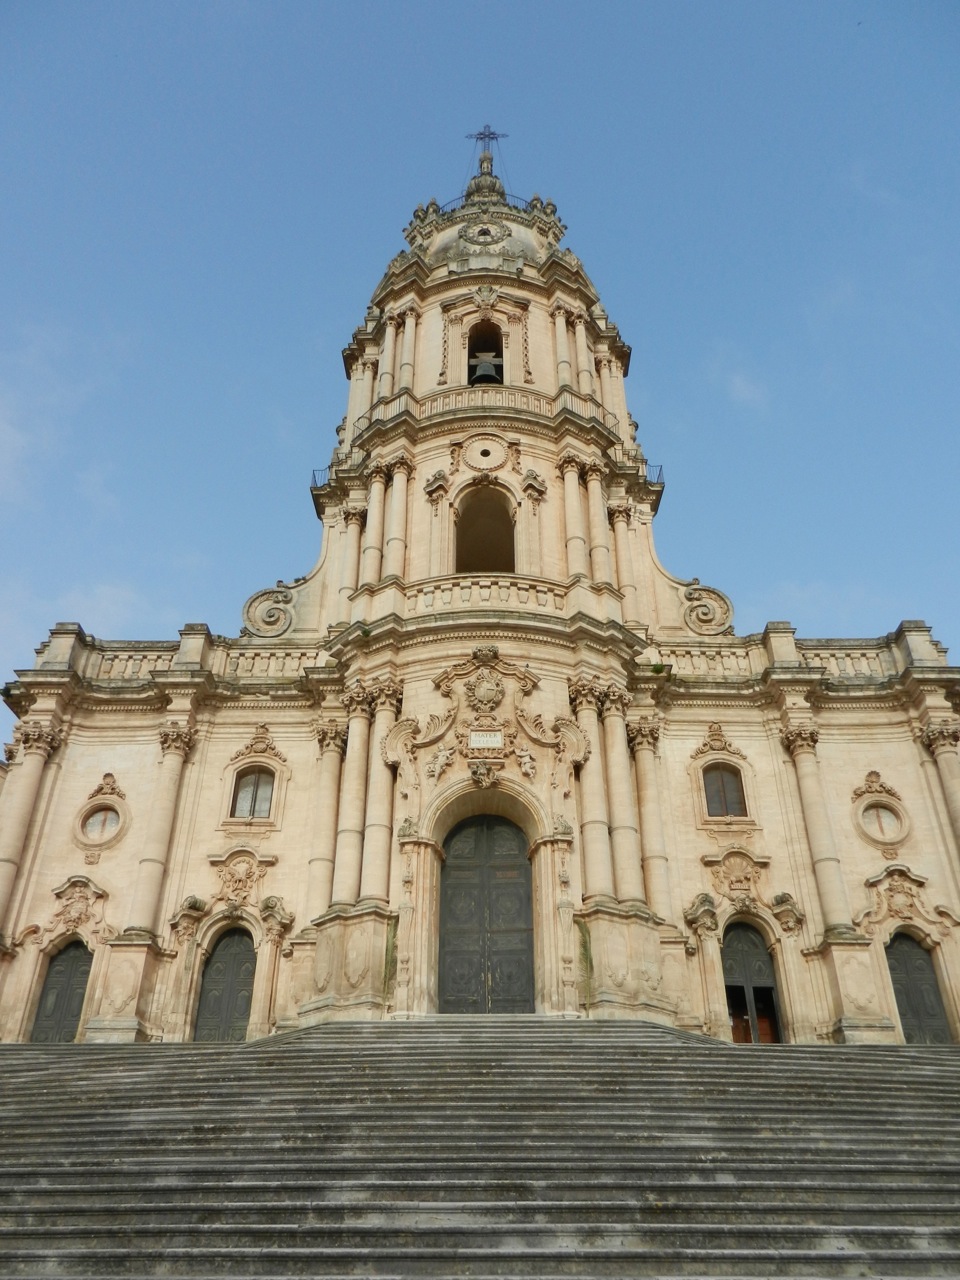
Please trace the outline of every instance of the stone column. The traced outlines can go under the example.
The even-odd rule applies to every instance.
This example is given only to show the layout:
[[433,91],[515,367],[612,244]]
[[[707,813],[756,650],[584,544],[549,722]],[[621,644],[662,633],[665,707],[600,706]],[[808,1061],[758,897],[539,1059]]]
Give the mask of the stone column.
[[320,815],[313,837],[313,846],[308,866],[307,907],[307,919],[312,922],[322,915],[330,905],[332,888],[342,762],[346,743],[346,731],[334,721],[317,724],[316,730],[321,753],[317,803]]
[[410,306],[403,313],[404,326],[401,349],[401,355],[398,384],[398,390],[412,389],[414,384],[414,367],[415,345],[418,312],[415,307]]
[[586,904],[597,898],[615,899],[607,801],[603,772],[598,715],[604,691],[599,681],[581,678],[570,684],[570,697],[578,723],[589,744],[589,755],[580,769],[580,819],[584,874],[584,900]]
[[669,866],[656,779],[655,753],[660,731],[658,722],[652,718],[645,718],[628,728],[629,742],[633,750],[640,810],[640,829],[644,879],[648,904],[657,916],[665,920],[671,920],[673,916],[669,879]]
[[413,471],[413,463],[405,456],[400,456],[391,464],[392,478],[392,492],[390,502],[389,522],[384,549],[383,577],[387,578],[392,576],[403,577],[405,564],[406,545],[407,497],[408,479]]
[[941,781],[951,826],[957,843],[960,848],[960,759],[957,748],[960,741],[960,720],[944,719],[927,727],[922,734],[920,740],[934,758]]
[[173,719],[161,729],[159,735],[162,754],[161,771],[147,820],[147,827],[140,849],[138,872],[124,935],[153,939],[156,935],[161,897],[172,834],[183,767],[196,738],[196,730]]
[[358,679],[340,698],[348,713],[347,747],[341,780],[332,893],[332,905],[352,905],[356,903],[360,888],[371,710],[369,690]]
[[728,1040],[732,1039],[729,1015],[726,1002],[725,989],[716,905],[711,895],[705,893],[699,895],[690,908],[684,912],[684,919],[696,937],[699,960],[704,1011],[704,1030],[707,1035]]
[[9,907],[28,830],[35,806],[46,762],[62,742],[59,728],[36,721],[23,721],[17,726],[16,737],[22,751],[21,763],[10,773],[4,788],[3,804],[0,808],[0,931],[0,943],[4,939]]
[[623,595],[624,621],[626,625],[638,625],[640,620],[635,576],[630,546],[629,527],[632,513],[629,504],[619,504],[609,508],[609,516],[613,526],[617,570],[620,588]]
[[389,897],[389,880],[394,794],[394,774],[384,759],[382,749],[383,740],[395,723],[401,699],[401,687],[392,680],[380,680],[372,694],[376,711],[368,754],[368,769],[366,791],[366,814],[360,894],[360,899],[386,903]]
[[358,417],[362,417],[368,413],[373,403],[374,395],[374,378],[376,366],[376,361],[371,358],[365,358],[362,362],[363,378],[358,407]]
[[590,541],[590,561],[593,580],[597,583],[610,584],[612,580],[611,563],[608,535],[608,525],[603,496],[601,478],[603,474],[603,465],[595,461],[587,464],[586,471]]
[[645,897],[642,871],[638,816],[625,724],[625,712],[632,700],[627,691],[612,684],[605,690],[602,709],[607,787],[610,809],[610,837],[617,899],[622,903],[643,902]]
[[843,940],[855,935],[851,922],[850,909],[840,861],[834,843],[820,777],[816,749],[819,733],[813,725],[797,725],[781,730],[781,741],[793,759],[797,776],[802,811],[812,857],[827,942],[835,938]]
[[396,315],[391,314],[385,318],[384,329],[384,336],[380,359],[380,372],[378,394],[379,399],[387,399],[393,394],[394,384],[394,370],[396,346],[396,335],[399,322]]
[[343,513],[346,526],[346,531],[339,597],[339,620],[347,623],[350,619],[350,598],[358,586],[361,548],[361,530],[365,513],[361,509],[347,508]]
[[552,311],[555,327],[558,384],[559,388],[572,387],[572,378],[567,323],[567,313],[564,307],[556,306]]
[[568,574],[572,577],[586,577],[588,573],[586,542],[584,534],[580,487],[580,469],[581,461],[575,455],[568,453],[560,458],[559,469],[563,479],[564,491],[564,507],[567,561]]
[[594,392],[593,374],[591,368],[591,360],[587,342],[586,327],[587,318],[584,312],[578,312],[574,317],[578,375],[578,388],[581,394],[587,396],[592,396]]
[[601,398],[604,409],[610,413],[616,413],[610,370],[610,359],[607,355],[597,358],[596,364],[599,374]]
[[380,581],[381,571],[384,523],[385,492],[387,473],[382,464],[376,463],[370,468],[366,532],[362,556],[362,570],[361,581],[362,585],[374,585]]

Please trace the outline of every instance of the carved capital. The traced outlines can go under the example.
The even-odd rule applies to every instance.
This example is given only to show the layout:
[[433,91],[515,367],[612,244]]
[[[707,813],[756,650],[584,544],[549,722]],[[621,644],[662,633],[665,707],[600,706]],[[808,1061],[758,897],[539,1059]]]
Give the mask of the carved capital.
[[366,508],[348,507],[343,509],[343,518],[346,525],[354,523],[361,527],[363,526],[366,516]]
[[164,755],[172,752],[179,755],[185,759],[196,741],[196,730],[186,725],[182,725],[177,721],[170,721],[160,729],[159,734],[161,750]]
[[343,755],[345,751],[347,736],[346,727],[340,725],[332,719],[327,721],[317,721],[314,726],[316,736],[322,752],[333,751]]
[[576,470],[578,474],[583,466],[583,460],[575,454],[571,452],[567,452],[562,455],[558,461],[558,470],[562,476],[570,469]]
[[372,690],[358,679],[345,689],[340,698],[341,703],[347,711],[349,716],[360,715],[370,718],[372,714]]
[[394,312],[389,312],[384,317],[384,323],[385,327],[389,327],[395,329],[400,325],[400,318],[398,314]]
[[415,468],[412,460],[405,454],[401,454],[391,460],[389,464],[389,469],[391,474],[395,474],[402,471],[408,478],[413,475]]
[[371,483],[378,481],[385,484],[388,476],[388,469],[382,461],[376,461],[369,466],[368,475]]
[[561,316],[565,321],[571,314],[569,307],[560,303],[555,303],[550,310],[550,315],[554,320]]
[[660,724],[658,720],[652,717],[647,717],[627,726],[628,743],[631,749],[635,752],[642,749],[655,750],[660,736]]
[[955,750],[960,742],[960,720],[944,719],[929,725],[920,736],[920,740],[934,757],[945,751]]
[[802,753],[815,754],[819,735],[818,729],[811,724],[806,724],[784,728],[780,734],[781,743],[793,758]]
[[568,682],[570,702],[576,714],[583,708],[599,709],[604,699],[605,687],[600,680],[583,678]]
[[611,525],[615,526],[618,522],[623,524],[629,526],[631,522],[633,513],[630,505],[626,503],[618,503],[608,506],[608,515]]
[[602,709],[604,717],[608,714],[616,715],[623,717],[632,704],[632,695],[625,689],[614,684],[610,684],[604,689]]
[[53,753],[62,744],[62,735],[59,729],[42,723],[38,721],[23,721],[16,727],[15,736],[25,754],[41,754],[46,761]]
[[591,459],[584,465],[584,473],[588,481],[591,480],[602,480],[605,473],[605,465],[598,459]]
[[376,710],[387,708],[398,714],[402,700],[402,686],[396,681],[391,678],[380,678],[368,693],[372,707]]

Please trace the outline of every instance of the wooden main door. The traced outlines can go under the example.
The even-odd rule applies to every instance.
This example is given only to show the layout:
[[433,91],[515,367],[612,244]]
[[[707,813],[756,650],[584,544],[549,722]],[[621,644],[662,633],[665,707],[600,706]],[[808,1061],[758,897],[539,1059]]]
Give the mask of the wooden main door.
[[512,823],[499,817],[485,816],[469,819],[456,827],[445,842],[445,863],[441,874],[440,919],[439,1004],[440,1013],[533,1013],[534,1003],[531,872],[524,833]]
[[734,924],[725,931],[722,947],[723,969],[732,1036],[736,1043],[778,1043],[781,1039],[775,977],[772,959],[763,938],[757,930],[748,925]]
[[947,1044],[953,1042],[930,953],[908,934],[897,933],[885,949],[902,1029],[907,1044]]
[[256,959],[252,939],[245,929],[234,929],[223,934],[214,946],[203,970],[194,1037],[197,1042],[245,1041],[251,1008]]
[[30,1039],[32,1043],[52,1043],[73,1042],[76,1037],[92,964],[92,955],[81,941],[73,941],[50,959]]

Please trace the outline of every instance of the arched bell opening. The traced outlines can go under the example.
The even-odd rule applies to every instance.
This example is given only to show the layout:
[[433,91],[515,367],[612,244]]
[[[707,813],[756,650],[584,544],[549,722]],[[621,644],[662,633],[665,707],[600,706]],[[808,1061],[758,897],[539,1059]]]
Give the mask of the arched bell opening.
[[533,889],[527,837],[517,825],[500,815],[482,814],[464,819],[451,830],[444,843],[444,862],[440,877],[439,1013],[520,1014],[534,1012]]
[[468,381],[470,385],[499,385],[504,382],[503,371],[503,335],[498,326],[490,321],[482,321],[473,326],[468,335]]
[[252,937],[245,928],[232,928],[221,934],[211,950],[203,969],[193,1039],[199,1043],[240,1042],[246,1039],[252,1005],[257,959]]
[[953,1040],[931,953],[920,942],[904,930],[893,935],[886,947],[886,958],[904,1039],[907,1044],[950,1044]]
[[514,514],[511,502],[505,491],[487,485],[469,489],[457,511],[455,573],[460,574],[485,573],[516,573]]
[[30,1038],[30,1043],[68,1043],[76,1039],[88,985],[92,962],[92,954],[81,940],[74,939],[61,948],[48,962]]
[[778,991],[773,961],[764,938],[758,930],[746,923],[733,923],[725,930],[722,945],[723,972],[732,1039],[736,1043],[780,1043],[782,1039]]

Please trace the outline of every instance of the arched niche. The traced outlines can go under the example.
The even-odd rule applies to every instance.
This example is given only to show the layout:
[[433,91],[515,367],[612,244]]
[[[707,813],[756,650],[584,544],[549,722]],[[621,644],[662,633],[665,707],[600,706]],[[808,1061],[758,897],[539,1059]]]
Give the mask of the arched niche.
[[504,381],[504,344],[502,330],[492,320],[484,319],[473,325],[468,333],[467,342],[467,379],[469,385],[502,385]]
[[515,525],[515,506],[507,490],[498,485],[482,484],[466,489],[456,509],[455,556],[455,574],[512,574],[516,572]]

